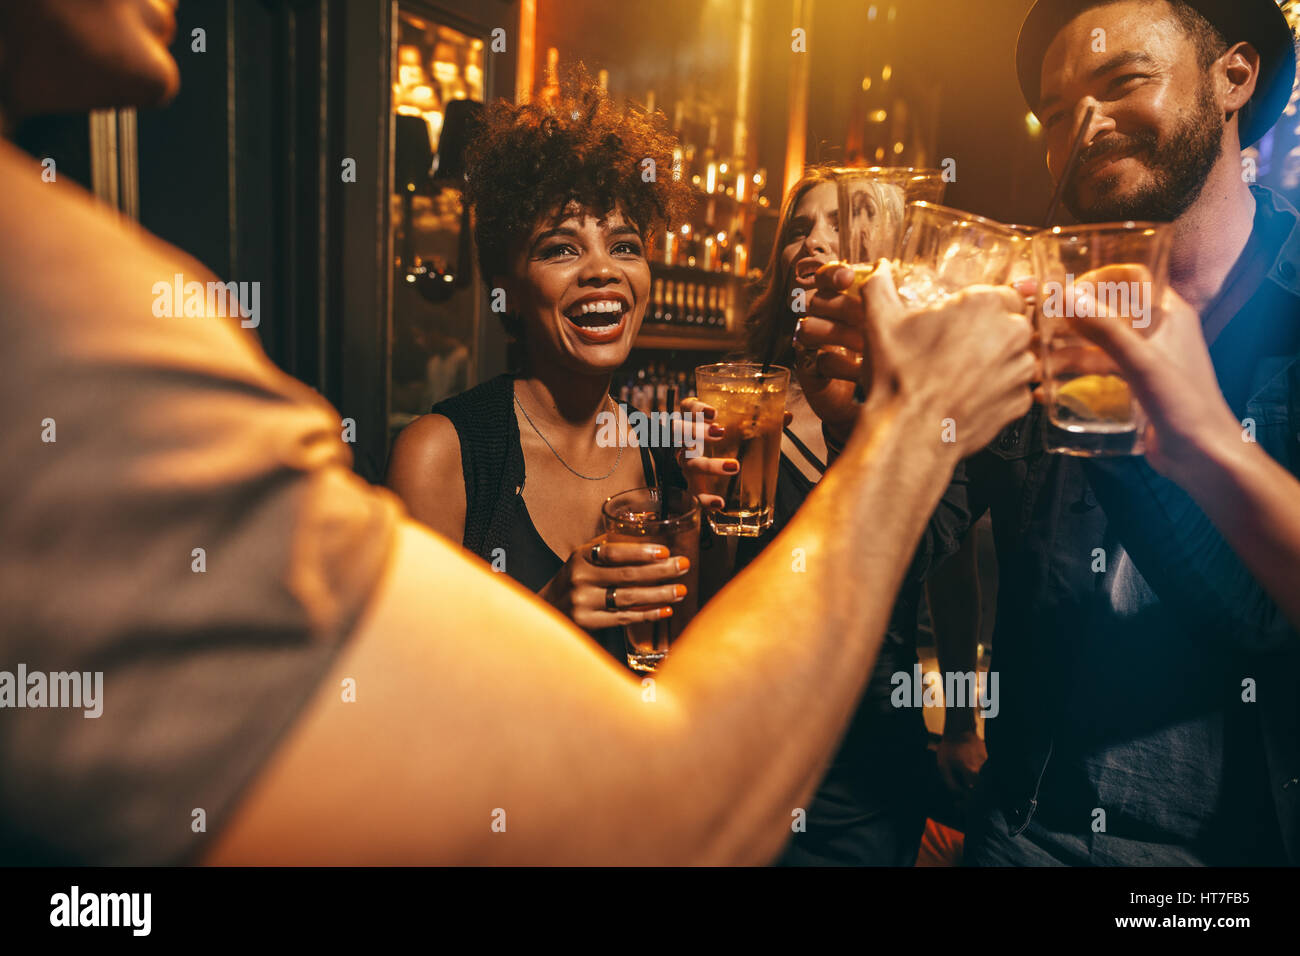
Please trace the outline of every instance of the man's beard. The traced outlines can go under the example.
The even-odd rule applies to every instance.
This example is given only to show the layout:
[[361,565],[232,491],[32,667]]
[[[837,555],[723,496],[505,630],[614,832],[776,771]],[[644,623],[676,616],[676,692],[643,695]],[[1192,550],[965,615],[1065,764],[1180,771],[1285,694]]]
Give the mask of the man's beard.
[[1145,130],[1131,136],[1110,135],[1081,152],[1077,169],[1096,157],[1114,154],[1131,155],[1152,174],[1149,181],[1127,195],[1114,194],[1120,176],[1108,175],[1094,180],[1092,191],[1098,198],[1086,208],[1080,199],[1078,175],[1072,176],[1064,194],[1065,206],[1082,222],[1141,220],[1173,222],[1197,199],[1222,151],[1222,115],[1214,101],[1209,85],[1204,84],[1194,111],[1163,144],[1159,143],[1155,133]]

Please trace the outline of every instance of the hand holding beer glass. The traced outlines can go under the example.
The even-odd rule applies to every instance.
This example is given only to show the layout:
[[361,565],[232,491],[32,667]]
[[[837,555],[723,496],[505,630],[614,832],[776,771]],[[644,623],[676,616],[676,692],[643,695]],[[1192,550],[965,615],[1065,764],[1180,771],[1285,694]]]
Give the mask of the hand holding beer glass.
[[[900,237],[885,282],[887,294],[867,295],[874,276],[863,285],[859,269],[851,271],[840,264],[824,267],[817,276],[817,293],[811,300],[809,315],[802,326],[805,346],[823,349],[816,366],[821,375],[859,380],[868,399],[872,384],[871,359],[879,350],[878,344],[867,347],[884,312],[903,316],[901,330],[911,318],[918,319],[914,331],[931,326],[939,315],[948,321],[973,322],[1001,301],[1005,308],[1024,314],[1025,302],[1013,289],[1003,287],[1016,267],[1025,272],[1024,257],[1027,239],[1016,231],[995,221],[921,200],[907,205]],[[1016,358],[1034,364],[1029,352]],[[959,427],[963,445],[970,434]],[[979,349],[972,347],[969,354],[973,361]]]
[[969,285],[1006,285],[1023,243],[1010,228],[1000,223],[963,211],[926,202],[913,202],[908,205],[897,254],[899,296],[909,308],[919,308],[934,304]]
[[[823,278],[839,272],[851,276],[846,285],[836,285],[832,292],[856,295],[881,259],[894,257],[902,230],[906,204],[913,201],[941,202],[947,185],[940,170],[905,167],[841,167],[833,170],[836,185],[839,244],[836,262],[826,264],[818,273],[819,286]],[[824,298],[807,304],[807,313],[796,326],[795,345],[799,378],[806,390],[811,386],[824,395],[835,395],[833,402],[844,407],[831,416],[840,420],[852,419],[856,403],[853,390],[831,390],[824,385],[827,379],[857,379],[862,347],[861,339],[850,335],[847,341],[836,341],[833,333],[828,341],[823,334],[834,331],[824,324],[829,317],[824,310],[829,304]]]
[[[624,625],[628,666],[637,671],[653,671],[668,654],[671,644],[691,620],[698,609],[699,587],[699,562],[700,509],[691,495],[678,489],[668,489],[667,502],[661,503],[658,488],[638,488],[612,496],[601,507],[606,543],[657,544],[667,548],[671,560],[685,558],[690,564],[678,583],[686,591],[667,618],[638,621]],[[610,596],[616,600],[616,588]]]
[[1037,308],[1043,345],[1046,449],[1053,452],[1084,457],[1123,456],[1143,453],[1146,419],[1119,367],[1101,348],[1077,333],[1070,320],[1075,317],[1106,316],[1131,322],[1132,328],[1145,337],[1155,331],[1167,278],[1171,231],[1167,224],[1126,222],[1052,228],[1038,233],[1032,241],[1037,277]]
[[838,201],[839,241],[839,262],[854,269],[854,280],[847,292],[859,290],[880,259],[894,257],[902,231],[906,204],[916,201],[940,202],[947,186],[939,170],[905,167],[841,167],[834,170]]
[[1037,364],[1030,348],[1031,328],[1024,314],[1024,300],[1012,287],[976,284],[946,296],[918,309],[905,304],[894,282],[896,267],[885,259],[863,286],[861,300],[870,319],[865,325],[866,361],[874,374],[862,381],[866,395],[863,412],[868,417],[900,402],[918,404],[936,411],[932,440],[938,445],[950,445],[957,457],[965,457],[987,444],[1005,424],[1024,415],[1031,406],[1029,388]]

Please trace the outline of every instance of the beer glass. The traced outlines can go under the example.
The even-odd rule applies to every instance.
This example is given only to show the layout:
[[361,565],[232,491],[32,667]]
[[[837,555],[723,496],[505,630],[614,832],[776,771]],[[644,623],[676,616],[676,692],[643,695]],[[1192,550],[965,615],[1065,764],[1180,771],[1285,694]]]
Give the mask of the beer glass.
[[738,473],[714,478],[708,491],[725,499],[722,509],[708,513],[709,524],[717,534],[756,537],[772,525],[789,370],[779,366],[764,367],[754,363],[722,363],[696,368],[697,397],[717,410],[713,423],[724,427],[724,437],[706,441],[706,455],[717,458],[735,458],[741,464]]
[[904,167],[840,167],[833,170],[837,190],[838,210],[839,261],[854,268],[855,280],[850,291],[861,287],[879,259],[894,256],[901,231],[906,204],[913,201],[940,202],[947,187],[939,170]]
[[685,576],[674,582],[684,584],[688,592],[679,603],[672,605],[673,613],[669,618],[624,625],[628,666],[637,671],[653,671],[669,652],[670,646],[698,610],[699,594],[699,560],[700,510],[693,496],[680,489],[669,489],[666,514],[661,513],[659,490],[655,488],[638,488],[612,496],[602,505],[602,519],[607,540],[613,542],[650,543],[666,546],[671,556],[687,557],[691,565]]
[[1037,227],[1020,224],[1005,224],[1005,228],[1011,231],[1015,238],[1015,250],[1012,257],[1012,263],[1007,282],[1013,284],[1025,278],[1032,278],[1035,274],[1035,270],[1032,252],[1032,237],[1041,230]]
[[1068,319],[1085,315],[1108,315],[1128,321],[1143,335],[1151,334],[1158,324],[1161,298],[1167,282],[1168,262],[1172,233],[1168,224],[1129,222],[1057,227],[1037,233],[1032,242],[1038,286],[1037,307],[1042,344],[1046,398],[1045,445],[1048,451],[1083,457],[1120,456],[1142,454],[1146,418],[1118,368],[1101,349],[1073,332]]
[[983,284],[1001,285],[1008,281],[1014,261],[1024,242],[1006,225],[967,212],[926,202],[912,202],[907,207],[898,248],[896,281],[900,298],[911,309],[925,308],[970,285]]

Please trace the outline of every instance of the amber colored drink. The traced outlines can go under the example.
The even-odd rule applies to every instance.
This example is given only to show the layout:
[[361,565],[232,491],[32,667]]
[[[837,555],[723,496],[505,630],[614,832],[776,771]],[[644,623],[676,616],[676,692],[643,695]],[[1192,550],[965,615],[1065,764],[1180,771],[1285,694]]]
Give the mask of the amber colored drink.
[[738,473],[717,478],[708,490],[724,499],[723,509],[708,514],[711,527],[718,534],[738,536],[758,536],[773,523],[775,497],[789,370],[773,365],[765,371],[759,364],[725,363],[696,368],[697,396],[717,411],[713,423],[724,427],[724,437],[706,442],[706,454],[715,458],[735,458],[741,466]]
[[642,487],[608,498],[601,510],[607,539],[612,542],[656,543],[667,547],[672,557],[683,556],[689,560],[690,568],[684,576],[673,579],[672,583],[685,585],[688,591],[682,600],[672,605],[673,616],[657,621],[641,622],[625,626],[628,666],[637,671],[652,671],[667,657],[672,643],[687,625],[698,609],[699,595],[699,563],[700,511],[693,497],[679,489],[669,490],[667,516],[661,517],[657,490]]

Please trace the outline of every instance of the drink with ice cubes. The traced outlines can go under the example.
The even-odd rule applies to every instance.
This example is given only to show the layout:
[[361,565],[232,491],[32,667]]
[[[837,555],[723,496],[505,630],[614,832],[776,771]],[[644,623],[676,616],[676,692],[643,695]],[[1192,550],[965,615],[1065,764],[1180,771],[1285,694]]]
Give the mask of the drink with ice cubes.
[[709,522],[716,533],[737,536],[758,536],[773,523],[775,495],[789,371],[779,366],[770,366],[765,372],[759,364],[726,363],[696,368],[697,396],[716,410],[714,423],[723,427],[724,437],[707,442],[705,454],[717,458],[735,458],[740,464],[739,473],[717,477],[708,491],[725,499],[723,509],[709,513]]

